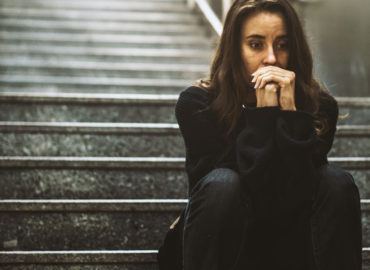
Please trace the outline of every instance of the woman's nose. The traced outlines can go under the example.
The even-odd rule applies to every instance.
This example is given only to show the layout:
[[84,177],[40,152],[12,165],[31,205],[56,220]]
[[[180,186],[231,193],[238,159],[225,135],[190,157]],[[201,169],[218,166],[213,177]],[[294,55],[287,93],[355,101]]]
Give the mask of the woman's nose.
[[272,65],[276,64],[276,57],[275,52],[273,46],[269,46],[267,49],[266,54],[264,60],[264,64],[268,65]]

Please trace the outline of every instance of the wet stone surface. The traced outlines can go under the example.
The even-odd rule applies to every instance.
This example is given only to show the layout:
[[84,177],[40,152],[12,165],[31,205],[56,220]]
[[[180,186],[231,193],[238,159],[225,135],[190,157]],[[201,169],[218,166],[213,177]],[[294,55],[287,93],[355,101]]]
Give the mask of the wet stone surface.
[[8,103],[10,104],[1,103],[0,117],[0,121],[29,121],[52,122],[127,122],[168,123],[175,123],[175,105],[128,105],[124,104],[120,105],[101,105],[93,104],[89,105],[73,104],[66,105],[58,104],[24,104]]
[[2,213],[2,217],[0,221],[0,225],[2,232],[0,236],[0,243],[14,239],[17,239],[18,246],[12,249],[17,250],[101,250],[158,249],[169,227],[180,213],[174,212],[135,212],[123,213],[116,212],[112,213]]
[[334,139],[334,141],[333,145],[329,153],[329,156],[334,157],[365,157],[370,156],[370,138],[366,137],[352,137],[348,136],[344,137],[339,137],[339,136]]
[[[2,234],[0,237],[0,243],[13,239],[17,239],[18,246],[13,248],[15,250],[76,250],[93,249],[97,250],[134,249],[157,249],[169,227],[179,214],[179,212],[173,213],[164,212],[158,213],[137,212],[135,213],[9,213],[3,213],[0,223],[2,230]],[[370,246],[370,216],[369,212],[362,213],[363,235],[363,246]]]
[[[121,134],[114,135],[104,134],[33,134],[3,133],[0,139],[1,146],[0,155],[7,156],[109,156],[113,157],[128,156],[133,156],[142,157],[146,156],[165,157],[181,157],[185,156],[185,148],[183,139],[180,133],[171,135],[159,134],[135,134],[131,135]],[[334,143],[329,155],[333,157],[364,156],[369,156],[370,143],[370,139],[366,137],[341,137],[339,136],[335,138]]]
[[7,270],[158,270],[158,266],[155,264],[124,264],[120,265],[106,264],[99,265],[93,264],[94,265],[83,264],[85,265],[79,264],[63,264],[59,265],[37,264],[27,264],[29,265],[21,264],[14,264],[10,265],[2,265],[0,269]]
[[369,125],[370,121],[370,108],[362,107],[351,107],[353,108],[347,107],[343,107],[339,108],[339,116],[346,116],[348,113],[348,116],[342,119],[338,119],[338,125]]
[[143,157],[180,157],[185,156],[185,148],[181,134],[171,135],[147,135],[143,134],[125,135],[109,135],[105,134],[93,135],[87,134],[83,135],[79,134],[27,134],[5,133],[0,138],[0,155],[5,156],[103,156],[118,157],[122,156]]
[[184,171],[170,170],[114,170],[110,171],[106,170],[64,170],[42,169],[33,170],[21,169],[2,169],[0,172],[0,198],[5,199],[150,199],[154,198],[163,199],[183,199],[187,197],[187,178]]
[[[29,170],[31,169],[2,169],[0,172],[0,198],[15,199],[49,199],[53,198],[58,199],[116,199],[153,198],[182,199],[187,197],[187,178],[185,170],[103,170],[41,169]],[[361,198],[366,199],[370,199],[370,170],[349,170],[358,186]]]
[[356,184],[359,190],[360,195],[361,199],[370,199],[370,170],[350,170],[347,172],[350,172],[353,177]]

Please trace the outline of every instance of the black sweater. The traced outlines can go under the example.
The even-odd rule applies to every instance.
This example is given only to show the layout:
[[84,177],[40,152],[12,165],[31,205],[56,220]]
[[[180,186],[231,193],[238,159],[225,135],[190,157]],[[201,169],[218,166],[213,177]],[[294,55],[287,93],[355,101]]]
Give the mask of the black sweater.
[[326,93],[321,96],[318,116],[325,117],[328,123],[328,130],[325,134],[323,142],[318,145],[319,141],[315,131],[313,122],[316,116],[302,111],[284,111],[277,107],[265,107],[245,106],[242,111],[237,130],[237,138],[232,143],[224,139],[219,129],[215,115],[209,110],[205,110],[209,105],[210,97],[207,92],[193,85],[181,92],[176,107],[176,115],[186,148],[186,169],[189,180],[189,192],[202,177],[215,168],[231,168],[240,174],[243,188],[254,216],[260,219],[272,219],[280,223],[287,223],[293,217],[292,213],[302,213],[302,209],[309,209],[313,198],[316,185],[315,168],[327,163],[327,153],[331,148],[336,128],[338,109],[335,99]]

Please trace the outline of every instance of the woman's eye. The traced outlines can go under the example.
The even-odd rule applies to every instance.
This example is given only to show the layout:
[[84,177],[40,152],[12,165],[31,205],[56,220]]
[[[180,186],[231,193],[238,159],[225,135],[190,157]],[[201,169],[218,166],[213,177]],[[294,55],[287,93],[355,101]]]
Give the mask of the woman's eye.
[[283,43],[278,43],[277,45],[277,49],[282,50],[287,50],[288,48],[288,43],[286,42],[281,42]]
[[259,42],[250,42],[249,45],[252,49],[258,49],[262,48],[263,44]]

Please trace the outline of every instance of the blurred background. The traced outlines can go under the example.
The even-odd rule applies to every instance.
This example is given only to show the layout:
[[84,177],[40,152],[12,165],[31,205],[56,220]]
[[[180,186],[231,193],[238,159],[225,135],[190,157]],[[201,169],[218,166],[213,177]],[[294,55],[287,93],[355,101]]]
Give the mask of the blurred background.
[[[222,21],[232,0],[0,0],[0,268],[8,270],[42,269],[157,270],[156,253],[169,227],[185,206],[188,193],[185,169],[185,147],[177,126],[174,109],[180,91],[208,73],[210,63],[222,26]],[[353,175],[360,192],[363,224],[364,269],[370,270],[370,69],[369,0],[291,0],[302,19],[313,52],[316,75],[337,99],[341,115],[349,113],[348,117],[338,121],[336,136],[330,154],[330,162],[346,169]]]

